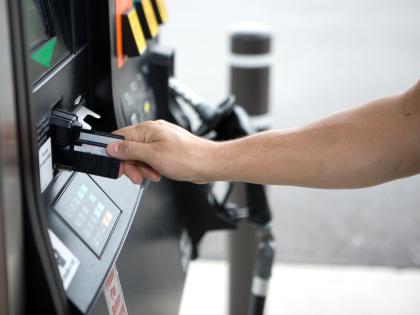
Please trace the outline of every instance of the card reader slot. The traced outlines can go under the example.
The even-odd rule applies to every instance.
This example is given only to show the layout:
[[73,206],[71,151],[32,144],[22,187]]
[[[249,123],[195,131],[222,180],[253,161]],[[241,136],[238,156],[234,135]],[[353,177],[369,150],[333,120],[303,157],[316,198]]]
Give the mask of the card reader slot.
[[120,161],[108,155],[105,148],[111,142],[124,140],[123,136],[116,135],[108,133],[82,129],[82,124],[78,119],[77,115],[61,110],[53,110],[50,120],[50,124],[52,133],[53,163],[57,166],[75,171],[111,178],[117,178],[119,173],[120,165]]

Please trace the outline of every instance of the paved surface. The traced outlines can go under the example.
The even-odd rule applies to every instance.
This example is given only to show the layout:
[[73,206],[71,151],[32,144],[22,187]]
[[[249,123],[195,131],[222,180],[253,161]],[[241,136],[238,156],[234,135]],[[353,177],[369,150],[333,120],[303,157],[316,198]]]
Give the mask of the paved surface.
[[[417,295],[420,290],[420,272],[416,270],[397,271],[389,268],[320,266],[320,265],[279,264],[275,266],[267,302],[266,315],[410,315],[420,315],[420,300]],[[221,315],[226,314],[227,288],[227,265],[219,261],[199,261],[191,265],[188,275],[180,315]]]
[[[204,96],[212,100],[220,100],[227,92],[227,32],[231,23],[246,20],[264,20],[271,25],[275,38],[274,56],[275,68],[272,93],[272,109],[276,128],[296,126],[314,120],[331,113],[377,97],[402,91],[420,78],[420,2],[416,0],[329,1],[325,0],[283,1],[216,0],[212,1],[167,0],[172,19],[164,31],[162,38],[163,43],[177,47],[177,75]],[[404,266],[420,266],[420,176],[372,188],[355,191],[338,191],[280,187],[270,187],[270,199],[275,212],[276,235],[279,243],[279,261]],[[220,244],[221,234],[207,238],[203,248],[203,257],[214,258],[224,257],[224,249]]]

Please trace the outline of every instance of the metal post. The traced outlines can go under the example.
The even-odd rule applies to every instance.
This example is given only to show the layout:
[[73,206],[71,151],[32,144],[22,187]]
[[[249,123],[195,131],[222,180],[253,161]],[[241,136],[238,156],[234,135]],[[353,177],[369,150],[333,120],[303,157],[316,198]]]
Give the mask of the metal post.
[[[269,107],[270,56],[271,46],[271,33],[267,25],[259,23],[245,23],[234,26],[230,35],[231,56],[230,61],[230,93],[236,96],[238,104],[243,106],[250,115],[255,130],[267,130],[270,126]],[[242,315],[247,314],[251,297],[251,290],[257,242],[256,228],[248,224],[242,224],[237,231],[230,233],[229,238],[230,283],[229,310],[229,315]],[[246,206],[245,185],[237,183],[232,193],[230,200],[240,206]]]
[[13,75],[13,63],[11,47],[9,8],[10,1],[0,0],[0,40],[2,44],[0,48],[0,93],[1,97],[0,114],[0,314],[14,314],[19,315],[25,313],[24,286],[24,264],[23,215],[19,165],[17,124],[15,94],[15,83]]

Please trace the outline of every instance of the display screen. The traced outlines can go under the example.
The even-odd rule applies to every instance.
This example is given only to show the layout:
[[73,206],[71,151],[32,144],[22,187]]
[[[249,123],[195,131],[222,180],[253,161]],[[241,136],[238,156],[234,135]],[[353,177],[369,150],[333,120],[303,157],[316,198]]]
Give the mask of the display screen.
[[28,35],[29,45],[32,50],[47,40],[51,37],[51,33],[50,26],[48,22],[48,16],[46,10],[45,4],[43,0],[25,0],[25,6],[28,19]]
[[119,209],[87,175],[78,173],[57,202],[54,207],[55,210],[62,218],[91,249],[100,258],[103,249],[121,212]]

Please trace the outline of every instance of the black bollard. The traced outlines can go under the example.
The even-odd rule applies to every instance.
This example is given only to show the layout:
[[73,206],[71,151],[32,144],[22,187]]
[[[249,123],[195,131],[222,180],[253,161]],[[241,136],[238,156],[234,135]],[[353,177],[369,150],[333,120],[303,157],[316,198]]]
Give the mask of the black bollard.
[[[230,65],[230,93],[236,96],[238,104],[243,106],[250,115],[254,129],[259,131],[268,129],[271,125],[269,112],[270,78],[270,72],[271,32],[265,24],[250,23],[248,24],[239,24],[233,28],[230,37],[230,48],[231,52]],[[229,315],[243,315],[248,313],[255,259],[257,248],[257,236],[255,227],[249,224],[242,224],[236,231],[229,234],[229,254],[230,270]],[[247,206],[245,185],[237,182],[233,191],[230,200],[240,206]]]

